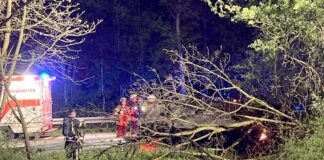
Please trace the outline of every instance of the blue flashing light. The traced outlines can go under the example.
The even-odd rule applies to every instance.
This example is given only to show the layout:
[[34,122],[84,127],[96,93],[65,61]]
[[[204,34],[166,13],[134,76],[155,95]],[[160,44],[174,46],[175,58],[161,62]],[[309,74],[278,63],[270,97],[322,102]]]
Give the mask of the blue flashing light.
[[50,77],[48,73],[44,72],[43,71],[40,75],[40,79],[42,80],[46,80],[50,79]]
[[303,106],[299,104],[300,105],[296,105],[295,108],[295,110],[300,111],[304,110],[304,107]]

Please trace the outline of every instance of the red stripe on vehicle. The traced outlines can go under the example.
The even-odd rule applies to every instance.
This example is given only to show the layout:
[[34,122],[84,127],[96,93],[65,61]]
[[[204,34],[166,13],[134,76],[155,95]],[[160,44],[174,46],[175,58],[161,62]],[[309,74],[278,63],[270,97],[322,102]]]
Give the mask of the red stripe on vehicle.
[[[24,81],[25,79],[25,77],[23,76],[13,76],[9,78],[5,78],[8,80],[13,81]],[[39,76],[38,76],[33,76],[29,77],[31,79],[36,81],[41,79],[40,78]]]
[[[40,100],[38,99],[26,99],[24,100],[17,100],[17,104],[19,107],[23,107],[38,106],[40,105]],[[4,107],[1,114],[0,119],[1,121],[7,113],[11,108],[16,106],[16,104],[14,100],[11,100],[7,102]]]

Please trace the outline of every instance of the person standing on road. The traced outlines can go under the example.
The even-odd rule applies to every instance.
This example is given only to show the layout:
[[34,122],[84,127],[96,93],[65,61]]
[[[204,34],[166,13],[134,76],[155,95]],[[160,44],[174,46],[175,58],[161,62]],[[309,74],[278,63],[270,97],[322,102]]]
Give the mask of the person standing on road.
[[138,130],[138,123],[140,116],[140,106],[138,102],[137,96],[136,94],[132,94],[130,97],[130,101],[129,105],[131,112],[130,110],[131,124],[131,138],[135,138],[137,136]]
[[148,96],[146,101],[142,104],[141,109],[142,116],[141,116],[142,118],[146,116],[152,112],[152,111],[155,107],[154,106],[156,105],[157,101],[156,97],[152,94]]
[[69,112],[69,116],[63,119],[63,134],[65,137],[65,145],[64,147],[66,151],[66,158],[69,159],[77,160],[79,157],[79,152],[82,147],[83,139],[82,141],[81,137],[84,137],[84,133],[81,131],[82,123],[82,122],[77,119],[76,118],[77,114],[75,109],[70,109]]
[[123,96],[120,100],[120,104],[116,107],[114,111],[114,115],[117,116],[118,120],[117,127],[117,138],[124,138],[126,134],[126,130],[129,119],[129,115],[130,111],[129,107],[127,105],[127,99],[124,97]]
[[162,103],[157,99],[155,95],[152,94],[147,97],[147,100],[143,103],[141,113],[141,118],[140,123],[143,129],[140,130],[140,132],[141,136],[145,137],[150,136],[148,137],[152,137],[152,133],[148,130],[151,130],[159,132],[166,132],[166,130],[169,130],[170,127],[167,125],[170,124],[170,118],[165,114],[169,112],[168,111],[164,109],[164,107]]

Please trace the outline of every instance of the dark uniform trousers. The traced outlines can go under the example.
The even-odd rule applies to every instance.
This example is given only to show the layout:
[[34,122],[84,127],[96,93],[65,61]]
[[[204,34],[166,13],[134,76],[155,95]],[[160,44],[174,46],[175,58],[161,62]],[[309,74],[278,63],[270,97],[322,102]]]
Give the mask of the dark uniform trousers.
[[65,143],[66,157],[68,159],[70,159],[77,160],[79,152],[79,149],[82,147],[80,142],[78,142],[75,138],[71,137],[66,137]]

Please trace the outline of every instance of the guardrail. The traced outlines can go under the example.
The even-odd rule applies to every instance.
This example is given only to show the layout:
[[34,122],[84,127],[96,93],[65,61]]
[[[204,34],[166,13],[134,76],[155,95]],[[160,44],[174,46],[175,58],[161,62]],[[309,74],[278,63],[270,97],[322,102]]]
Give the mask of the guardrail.
[[[117,121],[117,118],[115,116],[111,115],[110,116],[94,117],[79,117],[75,118],[77,119],[84,122],[84,123],[89,124],[100,124],[109,123],[113,123]],[[63,123],[63,119],[65,118],[53,118],[52,121],[52,125],[62,125]]]

